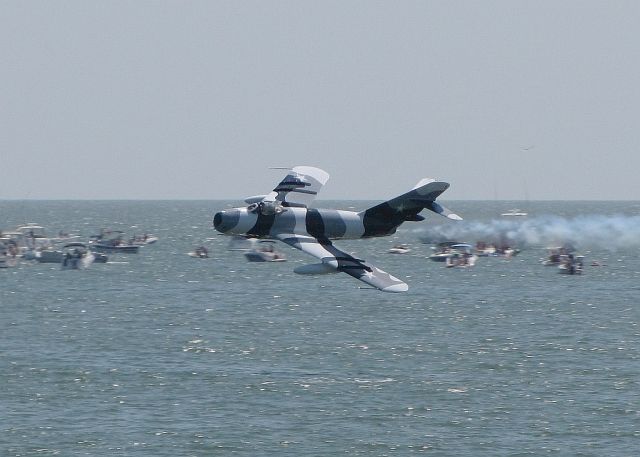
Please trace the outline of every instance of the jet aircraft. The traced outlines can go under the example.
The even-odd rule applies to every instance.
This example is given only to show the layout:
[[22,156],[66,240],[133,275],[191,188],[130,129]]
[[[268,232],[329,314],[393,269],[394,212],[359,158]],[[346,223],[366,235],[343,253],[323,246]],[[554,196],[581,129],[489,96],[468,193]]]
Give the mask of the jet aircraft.
[[261,238],[276,239],[319,259],[321,263],[300,266],[293,270],[299,274],[323,274],[337,272],[344,272],[380,290],[388,292],[402,292],[408,290],[408,285],[399,279],[362,260],[342,251],[333,245],[331,240],[367,238],[392,235],[404,221],[420,221],[425,219],[419,213],[426,208],[453,220],[462,218],[436,202],[436,198],[449,187],[448,183],[426,178],[417,183],[411,191],[360,212],[329,209],[317,209],[308,207],[329,178],[329,174],[318,168],[307,166],[295,166],[270,194],[246,198],[247,207],[224,210],[215,214],[213,221],[215,229],[224,234]]

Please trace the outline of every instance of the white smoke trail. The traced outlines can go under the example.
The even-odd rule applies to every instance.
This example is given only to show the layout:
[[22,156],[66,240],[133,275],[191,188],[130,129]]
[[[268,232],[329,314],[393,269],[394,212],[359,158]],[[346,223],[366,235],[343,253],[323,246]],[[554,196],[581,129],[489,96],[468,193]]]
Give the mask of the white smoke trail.
[[480,241],[497,244],[505,244],[520,248],[528,246],[559,246],[570,244],[581,249],[601,248],[611,250],[627,249],[631,247],[640,247],[640,216],[585,215],[573,218],[565,218],[557,216],[551,216],[512,220],[497,219],[486,222],[463,221],[453,224],[441,225],[426,229],[420,229],[416,231],[425,242],[436,242],[448,240],[463,241],[473,243]]

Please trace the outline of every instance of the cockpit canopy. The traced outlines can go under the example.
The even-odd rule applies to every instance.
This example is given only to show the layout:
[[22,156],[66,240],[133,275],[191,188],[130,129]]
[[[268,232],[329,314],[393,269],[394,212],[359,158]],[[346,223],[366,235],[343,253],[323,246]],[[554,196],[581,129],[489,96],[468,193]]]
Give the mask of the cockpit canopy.
[[276,215],[281,213],[285,211],[285,209],[280,202],[272,201],[260,201],[262,202],[251,203],[247,208],[248,212],[257,213],[264,215]]

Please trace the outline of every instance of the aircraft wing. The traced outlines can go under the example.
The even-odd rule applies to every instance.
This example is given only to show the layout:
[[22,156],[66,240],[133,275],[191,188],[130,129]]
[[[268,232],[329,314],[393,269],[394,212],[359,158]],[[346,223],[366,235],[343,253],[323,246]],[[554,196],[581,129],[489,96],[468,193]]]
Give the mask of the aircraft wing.
[[274,190],[263,199],[263,201],[275,201],[279,202],[284,206],[306,207],[312,202],[319,191],[329,178],[329,174],[323,170],[314,167],[306,166],[296,166],[290,170],[286,177],[278,184]]
[[290,234],[280,234],[275,237],[285,243],[293,247],[311,255],[321,260],[322,264],[332,268],[339,272],[343,272],[380,290],[387,292],[403,292],[408,290],[408,285],[402,281],[372,265],[371,265],[344,252],[335,247],[329,240],[322,240],[309,236],[305,236]]

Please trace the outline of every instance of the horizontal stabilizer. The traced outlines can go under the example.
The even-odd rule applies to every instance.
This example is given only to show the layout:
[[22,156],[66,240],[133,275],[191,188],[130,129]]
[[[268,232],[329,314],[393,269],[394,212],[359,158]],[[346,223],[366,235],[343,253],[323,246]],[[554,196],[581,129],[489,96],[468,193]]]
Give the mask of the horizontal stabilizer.
[[450,187],[448,183],[426,178],[418,182],[413,189],[406,193],[370,208],[360,213],[365,229],[364,237],[380,236],[392,234],[400,224],[406,221],[419,221],[425,218],[419,214],[425,207],[452,220],[462,220],[459,216],[434,201]]

